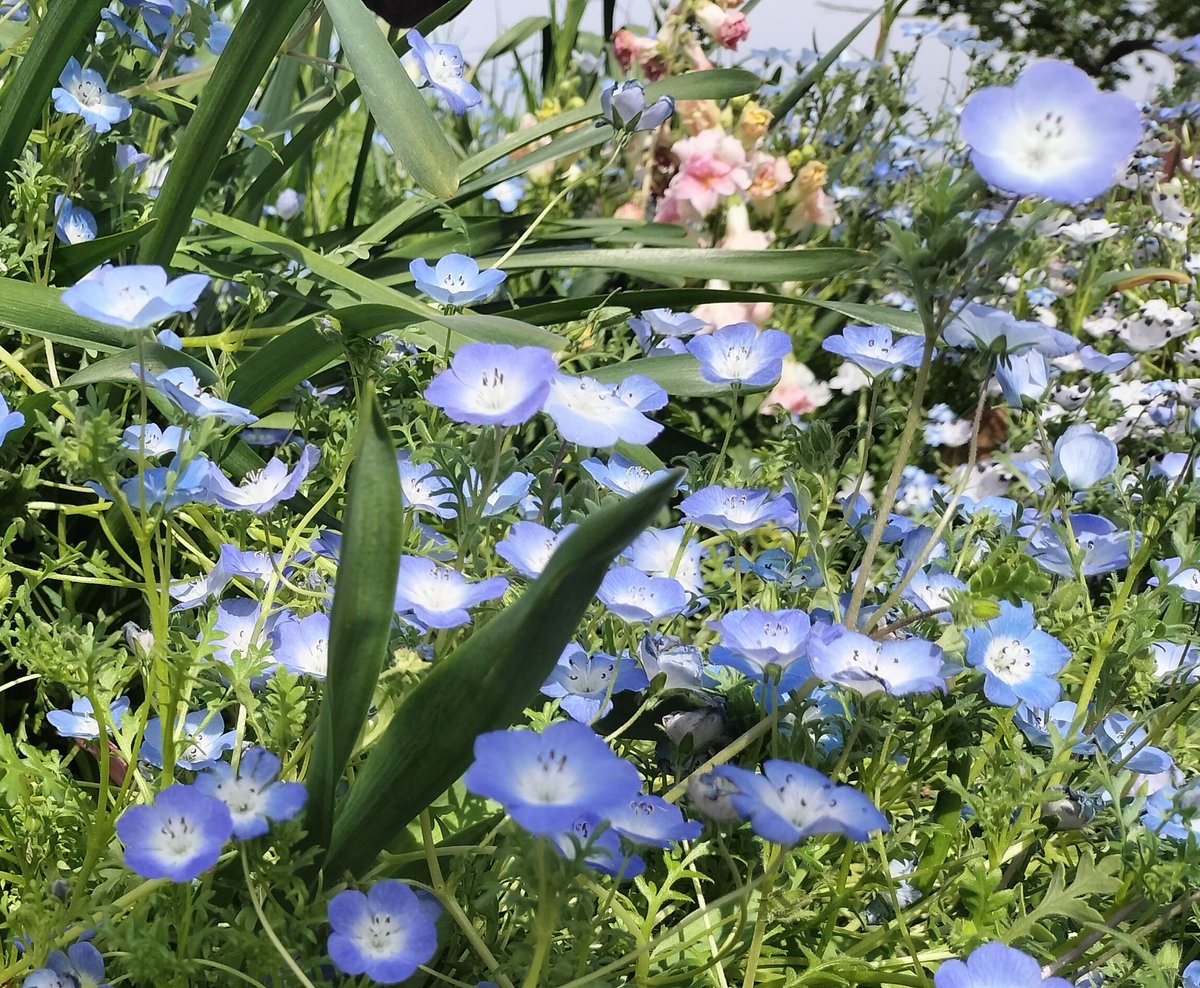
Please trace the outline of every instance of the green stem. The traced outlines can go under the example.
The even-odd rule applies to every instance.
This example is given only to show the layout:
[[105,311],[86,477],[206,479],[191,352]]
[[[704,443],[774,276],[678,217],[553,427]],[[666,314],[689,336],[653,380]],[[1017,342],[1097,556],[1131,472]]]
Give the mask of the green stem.
[[775,877],[783,860],[783,847],[775,844],[772,848],[771,856],[764,870],[764,874],[759,892],[758,909],[747,959],[743,981],[743,988],[753,988],[756,976],[767,925],[768,903]]

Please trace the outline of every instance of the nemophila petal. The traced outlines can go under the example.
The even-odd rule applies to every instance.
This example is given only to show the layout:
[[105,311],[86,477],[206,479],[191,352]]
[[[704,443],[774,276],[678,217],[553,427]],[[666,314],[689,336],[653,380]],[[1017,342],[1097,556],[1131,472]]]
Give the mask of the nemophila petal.
[[1166,641],[1154,641],[1151,646],[1155,665],[1155,677],[1163,681],[1182,681],[1190,683],[1200,681],[1200,646]]
[[243,839],[266,834],[271,823],[294,819],[305,806],[307,792],[303,783],[278,781],[281,764],[279,757],[256,745],[243,752],[237,771],[230,765],[221,763],[199,774],[195,781],[195,787],[206,794],[218,799],[226,805],[232,817],[234,837]]
[[734,488],[712,485],[696,491],[680,504],[680,510],[687,521],[721,532],[731,531],[741,534],[766,526],[775,526],[795,530],[798,524],[797,512],[789,496],[777,494],[766,488]]
[[666,470],[652,471],[629,460],[620,454],[613,453],[606,463],[595,457],[584,459],[580,465],[597,483],[624,497],[631,496],[666,477],[670,471]]
[[460,116],[472,107],[479,105],[482,101],[482,94],[465,78],[466,68],[461,49],[456,45],[431,43],[415,30],[410,30],[406,36],[412,55],[422,75],[443,100],[452,112]]
[[[1080,513],[1072,515],[1070,533],[1075,538],[1075,555],[1079,560],[1079,568],[1085,576],[1094,576],[1126,568],[1129,564],[1130,551],[1140,545],[1141,535],[1120,530],[1110,521],[1100,516]],[[1076,561],[1066,543],[1068,536],[1062,527],[1044,523],[1019,527],[1016,534],[1027,542],[1027,553],[1045,570],[1058,576],[1068,577],[1076,575]]]
[[0,446],[4,443],[11,432],[25,425],[25,415],[18,411],[11,411],[8,403],[4,396],[0,394]]
[[124,845],[125,865],[144,878],[166,878],[178,882],[189,882],[216,865],[224,845],[233,833],[233,820],[229,810],[223,802],[206,794],[194,786],[174,784],[161,791],[152,804],[132,806],[123,813],[116,825],[117,835]]
[[750,608],[728,612],[720,619],[707,622],[708,626],[720,634],[725,648],[713,651],[712,660],[715,664],[730,665],[755,678],[761,678],[769,665],[785,668],[807,657],[812,625],[808,615],[802,611],[794,609],[769,610]]
[[[91,700],[85,696],[74,699],[69,710],[52,710],[47,712],[46,719],[62,737],[68,737],[84,739],[97,739],[99,735],[99,727]],[[108,730],[119,730],[123,720],[130,707],[130,700],[126,697],[120,697],[110,702],[107,726]]]
[[275,623],[272,630],[273,656],[277,662],[298,675],[307,675],[317,679],[324,679],[327,673],[330,630],[330,616],[318,610],[304,617],[297,617],[293,612],[285,612]]
[[[201,709],[187,714],[176,726],[176,766],[196,772],[219,763],[223,754],[232,748],[236,740],[236,731],[226,732],[223,714]],[[140,759],[158,768],[162,768],[162,718],[154,717],[147,722],[140,751]]]
[[541,688],[543,695],[560,699],[560,706],[575,720],[589,724],[612,709],[612,696],[617,693],[644,689],[650,684],[646,674],[628,655],[615,656],[600,652],[589,654],[577,643],[572,642],[565,647],[555,667]]
[[699,822],[686,820],[678,807],[657,796],[640,794],[631,799],[617,804],[608,811],[607,819],[614,831],[634,843],[666,848],[679,841],[696,839],[703,829]]
[[[966,583],[937,566],[930,566],[920,571],[911,579],[901,597],[923,611],[934,611],[950,608],[956,593],[965,593],[969,590]],[[943,613],[938,616],[941,621],[950,621],[950,613]]]
[[645,375],[636,374],[626,377],[616,388],[616,395],[629,406],[643,412],[661,409],[668,403],[668,394],[662,387]]
[[147,457],[158,458],[170,454],[177,454],[188,437],[188,431],[177,426],[160,427],[154,424],[128,426],[123,432],[120,444],[122,448],[139,456],[143,450]]
[[659,619],[676,615],[686,609],[688,602],[687,592],[679,581],[671,578],[651,576],[632,566],[617,566],[608,571],[596,595],[612,613],[627,621],[648,623]]
[[475,739],[474,761],[462,779],[469,791],[500,803],[517,823],[534,834],[549,834],[570,828],[579,816],[588,812],[603,817],[612,809],[640,794],[641,776],[632,764],[617,756],[590,728],[574,721],[559,721],[538,732],[526,729],[488,732]]
[[61,113],[81,116],[89,128],[97,133],[107,133],[115,124],[125,121],[133,110],[130,101],[119,95],[110,93],[101,74],[93,68],[83,69],[76,58],[71,57],[59,77],[59,86],[52,89],[51,96],[56,110]]
[[[1182,600],[1188,603],[1200,603],[1200,568],[1193,566],[1184,566],[1181,557],[1169,557],[1155,562],[1152,568],[1166,580],[1166,585],[1177,589]],[[1154,575],[1146,581],[1150,587],[1159,587],[1162,582],[1160,575]]]
[[902,336],[895,338],[891,330],[884,326],[847,325],[840,333],[827,337],[822,344],[822,349],[851,361],[868,374],[874,375],[906,366],[915,367],[920,364],[924,345],[923,337],[915,336]]
[[610,447],[621,441],[639,445],[650,443],[662,430],[663,426],[651,420],[623,400],[616,387],[585,376],[574,376],[558,373],[552,378],[543,409],[553,420],[561,436],[569,442],[592,447]]
[[488,190],[484,192],[482,197],[496,202],[503,213],[511,213],[515,211],[519,203],[525,196],[527,187],[525,179],[517,176],[500,182]]
[[955,959],[943,962],[935,973],[934,980],[935,988],[1075,988],[1069,981],[1057,977],[1043,978],[1041,966],[1037,960],[1021,951],[998,942],[991,942],[978,947],[963,961]]
[[212,279],[203,275],[183,275],[169,283],[164,268],[152,265],[115,266],[106,264],[92,270],[62,294],[62,302],[77,313],[104,323],[132,330],[146,329],[172,316],[190,311]]
[[197,419],[216,418],[233,425],[249,425],[259,420],[249,410],[222,400],[203,388],[193,372],[185,367],[170,368],[157,374],[133,364],[131,370],[145,381],[146,385],[165,395],[186,414]]
[[669,529],[648,529],[640,534],[630,545],[623,558],[637,569],[650,575],[671,578],[680,583],[688,593],[694,596],[701,596],[704,590],[701,566],[706,550],[699,542],[692,540],[683,545],[683,539],[687,532],[685,527],[680,526]]
[[[486,300],[494,294],[507,277],[506,273],[495,268],[481,271],[476,261],[469,256],[458,254],[448,254],[436,262],[436,266],[431,266],[422,258],[414,259],[408,266],[418,289],[436,301],[445,305],[462,306]],[[501,346],[498,344],[478,344],[486,346]]]
[[511,526],[505,538],[496,544],[496,552],[523,575],[532,579],[540,576],[556,549],[578,526],[574,524],[568,525],[558,532],[536,523],[528,521],[518,521]]
[[628,852],[622,848],[620,837],[598,814],[587,813],[577,817],[571,826],[549,836],[553,844],[562,856],[572,860],[582,853],[582,861],[588,867],[624,881],[638,877],[645,869],[645,863],[640,856]]
[[247,474],[239,485],[234,485],[219,471],[214,472],[210,489],[213,501],[219,505],[230,510],[247,510],[262,515],[282,502],[295,496],[304,480],[319,461],[321,456],[320,450],[312,445],[305,445],[298,458],[295,466],[290,470],[282,460],[274,457],[261,469]]
[[[532,474],[522,471],[512,471],[488,492],[484,502],[483,517],[494,517],[518,506],[527,496],[536,478]],[[468,508],[473,507],[485,481],[474,468],[470,467],[464,484],[463,499]]]
[[995,378],[1008,405],[1020,410],[1027,402],[1040,403],[1048,389],[1050,371],[1046,356],[1033,348],[1005,354],[996,361]]
[[253,636],[255,628],[259,626],[263,603],[252,598],[244,597],[233,597],[221,601],[217,606],[217,616],[213,624],[214,659],[232,666],[236,654],[246,656],[255,645],[262,644],[261,636],[257,641]]
[[397,458],[400,479],[402,503],[407,507],[420,511],[427,511],[439,518],[446,519],[456,517],[458,500],[451,482],[437,471],[439,467],[432,463],[414,463],[408,451],[402,451]]
[[1077,706],[1073,701],[1063,700],[1046,709],[1040,709],[1023,702],[1017,705],[1013,714],[1014,722],[1030,742],[1036,746],[1050,748],[1054,746],[1054,734],[1071,744],[1071,750],[1077,754],[1090,754],[1096,752],[1096,745],[1089,735],[1070,735],[1077,712]]
[[[121,482],[119,490],[129,504],[138,510],[163,505],[168,511],[192,502],[209,503],[210,499],[211,474],[217,468],[205,456],[195,456],[180,471],[178,455],[169,466],[143,469],[140,473]],[[93,481],[85,484],[106,500],[113,500],[112,495]]]
[[1106,354],[1099,351],[1090,345],[1085,345],[1076,352],[1084,371],[1095,374],[1114,374],[1126,369],[1135,359],[1133,354],[1120,352]]
[[350,976],[364,974],[380,984],[394,984],[408,980],[420,966],[433,958],[437,948],[436,916],[423,903],[409,886],[399,881],[390,879],[375,883],[366,894],[351,888],[340,892],[329,901],[327,912],[332,931],[326,944],[329,956],[339,971]]
[[701,690],[704,667],[702,655],[696,646],[682,641],[677,637],[664,635],[658,632],[647,632],[642,636],[638,648],[639,658],[648,677],[652,680],[660,675],[664,677],[665,689]]
[[784,357],[792,352],[791,337],[779,330],[760,330],[752,323],[738,323],[723,327],[710,334],[694,337],[687,345],[687,350],[700,361],[700,371],[705,380],[715,383],[731,383],[755,387],[764,387],[778,381],[782,373]]
[[1018,320],[1011,313],[976,303],[970,303],[960,310],[943,331],[943,339],[949,345],[961,348],[1003,353],[1015,353],[1032,348],[1048,357],[1059,357],[1079,349],[1079,343],[1069,335],[1038,322]]
[[884,690],[896,697],[945,689],[942,671],[944,660],[941,650],[933,643],[917,637],[877,642],[865,635],[838,626],[825,636],[813,635],[809,648],[813,674],[826,681],[848,686],[863,694]]
[[55,231],[58,241],[67,244],[74,244],[86,242],[96,238],[98,230],[94,215],[84,207],[75,205],[69,197],[59,194],[55,199]]
[[1106,436],[1100,433],[1089,423],[1080,423],[1069,427],[1055,443],[1050,471],[1052,477],[1065,480],[1073,490],[1086,490],[1113,474],[1118,467],[1118,452],[1116,444]]
[[549,350],[538,347],[516,347],[505,344],[468,343],[456,352],[449,367],[435,378],[425,391],[426,399],[446,412],[452,420],[477,425],[519,425],[532,418],[546,399],[558,366]]
[[651,331],[661,336],[672,337],[690,336],[704,329],[707,325],[705,321],[689,313],[675,311],[665,308],[658,308],[643,311],[640,316],[647,324]]
[[[1182,776],[1151,794],[1146,802],[1142,818],[1143,825],[1162,838],[1183,842],[1195,842],[1200,839],[1200,813],[1196,812],[1200,804],[1200,779],[1194,778],[1184,782]],[[1200,975],[1195,969],[1199,966],[1194,961],[1184,973],[1184,986],[1188,988],[1187,977],[1189,969],[1193,971],[1193,977]]]
[[1097,726],[1095,736],[1100,749],[1115,764],[1120,764],[1127,771],[1150,775],[1167,771],[1174,763],[1172,756],[1163,749],[1146,744],[1149,733],[1125,714],[1114,712],[1105,717]]
[[749,821],[754,832],[770,842],[790,847],[813,835],[834,834],[846,836],[858,842],[866,841],[871,833],[888,831],[886,820],[870,799],[851,787],[837,785],[817,770],[789,761],[776,759],[765,762],[762,775],[733,766],[719,766],[712,773],[734,784],[736,788],[730,799],[737,812]]
[[1140,114],[1134,101],[1121,94],[1098,92],[1093,81],[1081,70],[1067,62],[1044,60],[1027,67],[1013,87],[988,87],[973,94],[960,113],[960,129],[971,149],[971,162],[989,183],[1005,191],[1021,195],[1036,195],[1067,203],[1081,202],[1103,194],[1114,184],[1119,166],[1131,155],[1143,136]]
[[1001,600],[999,615],[980,627],[964,631],[967,644],[966,662],[985,673],[984,693],[990,701],[1003,705],[1013,705],[1022,700],[1035,707],[1049,708],[1058,700],[1061,689],[1055,677],[1070,659],[1070,650],[1057,639],[1036,627],[1032,605],[1027,602],[1018,607]]
[[395,607],[397,614],[411,613],[424,624],[434,628],[453,628],[470,621],[469,608],[501,596],[508,587],[508,581],[501,577],[488,578],[477,583],[470,583],[460,572],[429,559],[405,555],[401,559],[397,584]]

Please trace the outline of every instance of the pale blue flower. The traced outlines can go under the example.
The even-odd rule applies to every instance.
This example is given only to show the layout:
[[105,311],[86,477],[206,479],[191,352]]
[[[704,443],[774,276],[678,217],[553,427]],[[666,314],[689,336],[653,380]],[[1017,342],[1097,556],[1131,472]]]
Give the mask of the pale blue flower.
[[1061,700],[1045,710],[1024,702],[1017,704],[1013,714],[1013,721],[1032,744],[1039,747],[1054,748],[1054,735],[1070,744],[1072,753],[1085,755],[1094,753],[1098,748],[1090,734],[1070,734],[1077,714],[1077,705],[1071,700]]
[[1057,977],[1043,978],[1041,965],[1036,959],[1021,951],[998,942],[989,942],[977,948],[963,961],[955,959],[943,962],[935,973],[934,980],[935,988],[1073,988],[1071,982]]
[[0,394],[0,445],[4,444],[10,433],[24,426],[26,421],[23,413],[19,411],[12,411],[4,396]]
[[606,818],[614,831],[633,843],[667,848],[679,841],[696,839],[701,834],[702,826],[699,822],[686,820],[678,807],[657,796],[640,794],[628,800],[619,802],[607,811]]
[[1115,182],[1118,170],[1139,144],[1144,130],[1136,103],[1124,94],[1098,91],[1094,81],[1083,70],[1065,61],[1041,60],[1025,69],[1012,87],[990,86],[973,93],[960,114],[960,129],[971,150],[971,162],[992,186],[1017,195],[1034,195],[1065,203],[1078,203],[1104,194]]
[[680,503],[680,510],[687,521],[721,532],[731,531],[742,534],[771,525],[795,531],[798,523],[797,512],[790,496],[777,494],[766,488],[735,488],[712,485],[697,491]]
[[[223,754],[234,746],[237,736],[237,731],[226,732],[223,715],[219,711],[214,713],[202,709],[187,714],[176,726],[176,738],[185,742],[176,746],[177,767],[197,771],[211,767],[220,761]],[[140,751],[140,759],[155,767],[162,768],[162,718],[154,717],[147,722]]]
[[670,471],[666,469],[652,471],[629,460],[621,454],[613,453],[606,464],[595,456],[584,460],[579,464],[596,482],[623,497],[631,496],[667,477]]
[[782,373],[783,358],[792,352],[791,338],[784,332],[777,330],[760,330],[752,323],[737,323],[720,328],[713,333],[694,337],[687,345],[688,351],[699,360],[701,376],[707,381],[714,383],[729,383],[752,387],[765,387],[778,381]]
[[57,195],[55,201],[55,229],[56,237],[61,243],[74,244],[86,242],[96,238],[98,230],[94,215],[83,206],[75,206],[69,196]]
[[[46,718],[60,736],[84,739],[98,739],[100,731],[91,700],[86,697],[77,697],[72,703],[70,710],[52,710],[47,713]],[[107,729],[111,731],[120,729],[122,722],[130,707],[129,697],[120,697],[110,702]]]
[[583,723],[591,723],[612,710],[612,697],[615,693],[644,690],[649,684],[646,673],[634,663],[628,655],[615,656],[600,652],[589,654],[578,643],[570,642],[564,649],[556,665],[541,688],[543,695],[560,699],[560,707],[572,718]]
[[640,856],[629,852],[622,847],[620,837],[598,814],[586,813],[579,816],[569,828],[547,835],[560,854],[567,859],[575,859],[582,853],[582,863],[591,868],[624,881],[639,877],[645,871],[645,862]]
[[867,636],[836,625],[830,634],[812,636],[809,648],[812,673],[825,681],[847,686],[862,694],[885,691],[894,696],[902,696],[945,689],[943,672],[944,660],[941,649],[933,643],[918,637],[877,642]]
[[422,75],[456,115],[462,116],[470,108],[482,103],[482,95],[465,77],[466,68],[461,49],[455,45],[430,43],[415,30],[410,30],[406,36],[413,57]]
[[531,579],[540,576],[557,548],[578,526],[573,523],[556,532],[532,521],[517,521],[510,528],[505,538],[496,544],[496,553],[508,562],[521,574]]
[[1079,348],[1078,342],[1071,336],[1039,322],[1018,320],[1011,313],[976,303],[970,303],[960,310],[943,331],[943,338],[947,344],[958,348],[975,349],[1000,354],[1011,354],[1032,348],[1049,357],[1056,357],[1071,353]]
[[138,425],[128,427],[124,430],[120,443],[122,448],[137,456],[141,455],[143,450],[147,458],[156,459],[169,454],[173,455],[178,454],[188,436],[188,431],[175,425],[162,428],[153,423],[142,426]]
[[633,132],[654,130],[671,118],[675,109],[675,100],[669,96],[661,96],[653,103],[647,106],[644,88],[637,81],[609,82],[601,92],[601,108],[604,119],[618,129]]
[[163,268],[152,265],[136,265],[116,266],[104,264],[87,274],[61,295],[62,303],[79,314],[100,322],[132,330],[146,329],[173,316],[192,311],[199,296],[212,280],[206,275],[188,274],[169,281]]
[[377,882],[365,893],[349,888],[333,896],[328,905],[328,917],[332,930],[327,942],[327,950],[336,968],[345,975],[364,975],[381,984],[395,984],[409,980],[419,967],[432,959],[437,949],[436,921],[439,910],[427,907],[407,884],[389,879]]
[[1116,444],[1112,440],[1100,433],[1089,423],[1079,423],[1069,427],[1055,443],[1050,471],[1052,477],[1065,480],[1072,490],[1081,491],[1092,487],[1115,472],[1118,465],[1118,452]]
[[233,836],[242,839],[263,835],[269,830],[269,823],[291,820],[303,809],[308,792],[302,782],[277,782],[281,766],[278,756],[254,745],[243,752],[237,770],[225,763],[220,763],[199,774],[194,786],[202,792],[221,801],[229,809],[233,824]]
[[852,362],[869,375],[873,376],[903,367],[916,367],[920,364],[924,347],[923,337],[912,335],[903,335],[896,338],[888,327],[877,325],[846,325],[840,334],[828,336],[822,343],[823,349]]
[[657,437],[664,427],[651,420],[635,407],[627,403],[619,392],[619,386],[601,382],[587,376],[575,376],[558,373],[551,379],[549,393],[542,408],[553,419],[561,436],[568,441],[587,446],[605,448],[622,441],[643,446]]
[[641,571],[653,576],[669,577],[679,582],[690,595],[700,597],[704,590],[701,566],[705,553],[705,547],[695,540],[690,540],[684,545],[685,526],[678,526],[668,529],[648,529],[639,534],[630,545],[623,557],[633,566]]
[[123,813],[116,825],[117,835],[124,845],[125,865],[143,878],[165,878],[178,882],[190,882],[214,866],[233,831],[233,820],[229,810],[222,801],[205,794],[195,786],[176,784],[163,789],[150,805],[134,805]]
[[1019,410],[1026,404],[1037,405],[1042,401],[1049,385],[1050,368],[1046,356],[1032,348],[1017,352],[1005,354],[996,361],[995,378],[1008,405]]
[[[422,258],[416,258],[410,262],[409,268],[418,289],[436,301],[446,305],[463,306],[488,299],[496,292],[507,276],[505,272],[494,268],[481,271],[476,260],[465,255],[453,253],[443,256],[433,268]],[[478,346],[488,346],[492,344],[474,344]]]
[[425,399],[444,410],[455,421],[476,425],[518,425],[528,420],[539,409],[549,393],[551,380],[558,368],[550,351],[537,347],[516,347],[505,344],[471,343],[463,346],[455,354],[448,369],[440,373],[426,389]]
[[483,198],[496,202],[504,213],[513,213],[526,193],[526,180],[518,176],[506,179],[491,188],[483,193]]
[[330,617],[319,610],[301,618],[289,611],[285,611],[274,624],[271,630],[271,638],[273,645],[273,656],[278,663],[297,675],[306,675],[321,681],[326,677],[328,668],[328,649],[330,634]]
[[260,514],[264,514],[280,503],[295,496],[304,480],[320,460],[320,450],[314,446],[306,444],[299,456],[296,464],[290,471],[283,461],[274,457],[262,468],[246,475],[240,485],[234,485],[218,469],[211,472],[209,491],[213,502],[229,510],[245,510]]
[[54,88],[51,94],[55,109],[61,113],[81,116],[89,127],[97,133],[107,133],[112,126],[127,119],[132,111],[131,103],[126,98],[109,92],[101,74],[93,68],[83,69],[76,58],[71,57],[59,77],[59,86]]
[[202,386],[193,371],[186,367],[173,367],[156,374],[133,363],[131,371],[145,381],[147,386],[165,395],[188,416],[198,419],[216,418],[231,425],[247,425],[257,421],[257,417],[247,409],[218,398]]
[[113,988],[105,979],[103,957],[95,946],[86,941],[80,941],[70,946],[65,953],[58,950],[52,951],[47,958],[47,966],[30,972],[22,982],[22,988]]
[[1119,764],[1127,771],[1143,774],[1154,775],[1167,771],[1174,763],[1172,756],[1163,749],[1145,744],[1148,737],[1147,731],[1138,725],[1127,715],[1113,711],[1097,725],[1095,736],[1099,747],[1113,763]]
[[501,596],[508,587],[508,581],[501,577],[493,577],[471,584],[460,572],[429,559],[406,555],[401,557],[395,600],[395,612],[400,615],[411,614],[424,624],[436,628],[453,628],[466,623],[471,619],[467,609]]
[[674,616],[684,611],[688,603],[688,595],[680,581],[666,577],[656,577],[646,574],[632,566],[616,566],[607,573],[597,592],[597,597],[614,614],[626,621],[648,623],[664,618]]
[[456,517],[458,500],[450,481],[438,472],[436,464],[412,462],[410,451],[402,451],[397,458],[400,477],[401,499],[404,506],[419,511],[427,511],[439,518],[446,519]]
[[991,702],[1006,706],[1014,705],[1020,700],[1038,708],[1049,708],[1059,699],[1061,688],[1055,677],[1070,659],[1070,651],[1062,642],[1037,627],[1032,605],[1025,601],[1019,608],[1006,601],[1001,601],[999,615],[980,627],[965,630],[967,662],[985,673],[984,694]]

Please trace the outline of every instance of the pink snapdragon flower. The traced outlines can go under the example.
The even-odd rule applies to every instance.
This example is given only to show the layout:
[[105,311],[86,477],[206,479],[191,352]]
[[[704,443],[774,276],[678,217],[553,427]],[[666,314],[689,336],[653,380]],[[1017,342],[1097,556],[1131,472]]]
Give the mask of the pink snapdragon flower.
[[660,222],[701,221],[718,206],[722,198],[745,191],[751,184],[744,147],[738,140],[718,128],[711,128],[694,137],[682,139],[674,144],[671,151],[681,160],[680,169],[670,183],[658,216]]
[[695,18],[705,32],[715,39],[722,46],[733,51],[748,36],[750,28],[744,13],[725,9],[720,4],[707,0],[695,8]]
[[[706,328],[699,333],[709,333],[720,327],[736,323],[750,322],[760,327],[764,326],[770,319],[774,308],[773,304],[768,302],[714,302],[701,305],[694,309],[692,314],[706,323]],[[727,281],[712,280],[705,284],[707,288],[728,290],[731,286]],[[785,363],[785,378],[787,373],[787,364]]]
[[657,81],[666,74],[667,68],[659,41],[653,38],[636,35],[625,27],[614,33],[612,40],[614,54],[624,71],[628,73],[636,61],[650,81]]
[[784,358],[782,377],[758,409],[761,414],[770,415],[782,410],[794,415],[806,414],[828,403],[832,396],[831,388],[824,382],[819,381],[806,365],[789,356]]
[[750,161],[751,183],[747,191],[748,197],[758,205],[770,208],[776,195],[784,190],[793,180],[793,172],[786,158],[782,156],[775,156],[758,151]]

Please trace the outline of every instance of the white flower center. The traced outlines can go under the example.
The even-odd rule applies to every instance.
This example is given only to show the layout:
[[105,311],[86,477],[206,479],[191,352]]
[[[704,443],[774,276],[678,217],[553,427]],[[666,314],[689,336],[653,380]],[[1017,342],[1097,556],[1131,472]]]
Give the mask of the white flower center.
[[266,802],[266,796],[252,780],[236,778],[220,782],[216,787],[215,795],[227,805],[236,822],[257,818],[263,815]]
[[188,861],[194,854],[201,834],[184,815],[167,817],[161,822],[157,835],[153,838],[157,855],[163,860],[178,864]]
[[573,764],[566,755],[552,748],[538,754],[535,764],[525,767],[519,779],[517,789],[528,803],[547,805],[556,805],[574,803],[584,788]]
[[84,107],[92,108],[101,104],[106,94],[100,85],[90,80],[82,80],[75,86],[74,94],[78,102]]
[[378,959],[397,957],[403,950],[407,938],[394,917],[387,913],[375,913],[365,918],[353,935],[363,953]]
[[1015,639],[994,639],[989,645],[985,653],[984,666],[1004,680],[1020,680],[1029,675],[1031,668],[1031,652],[1020,640]]

